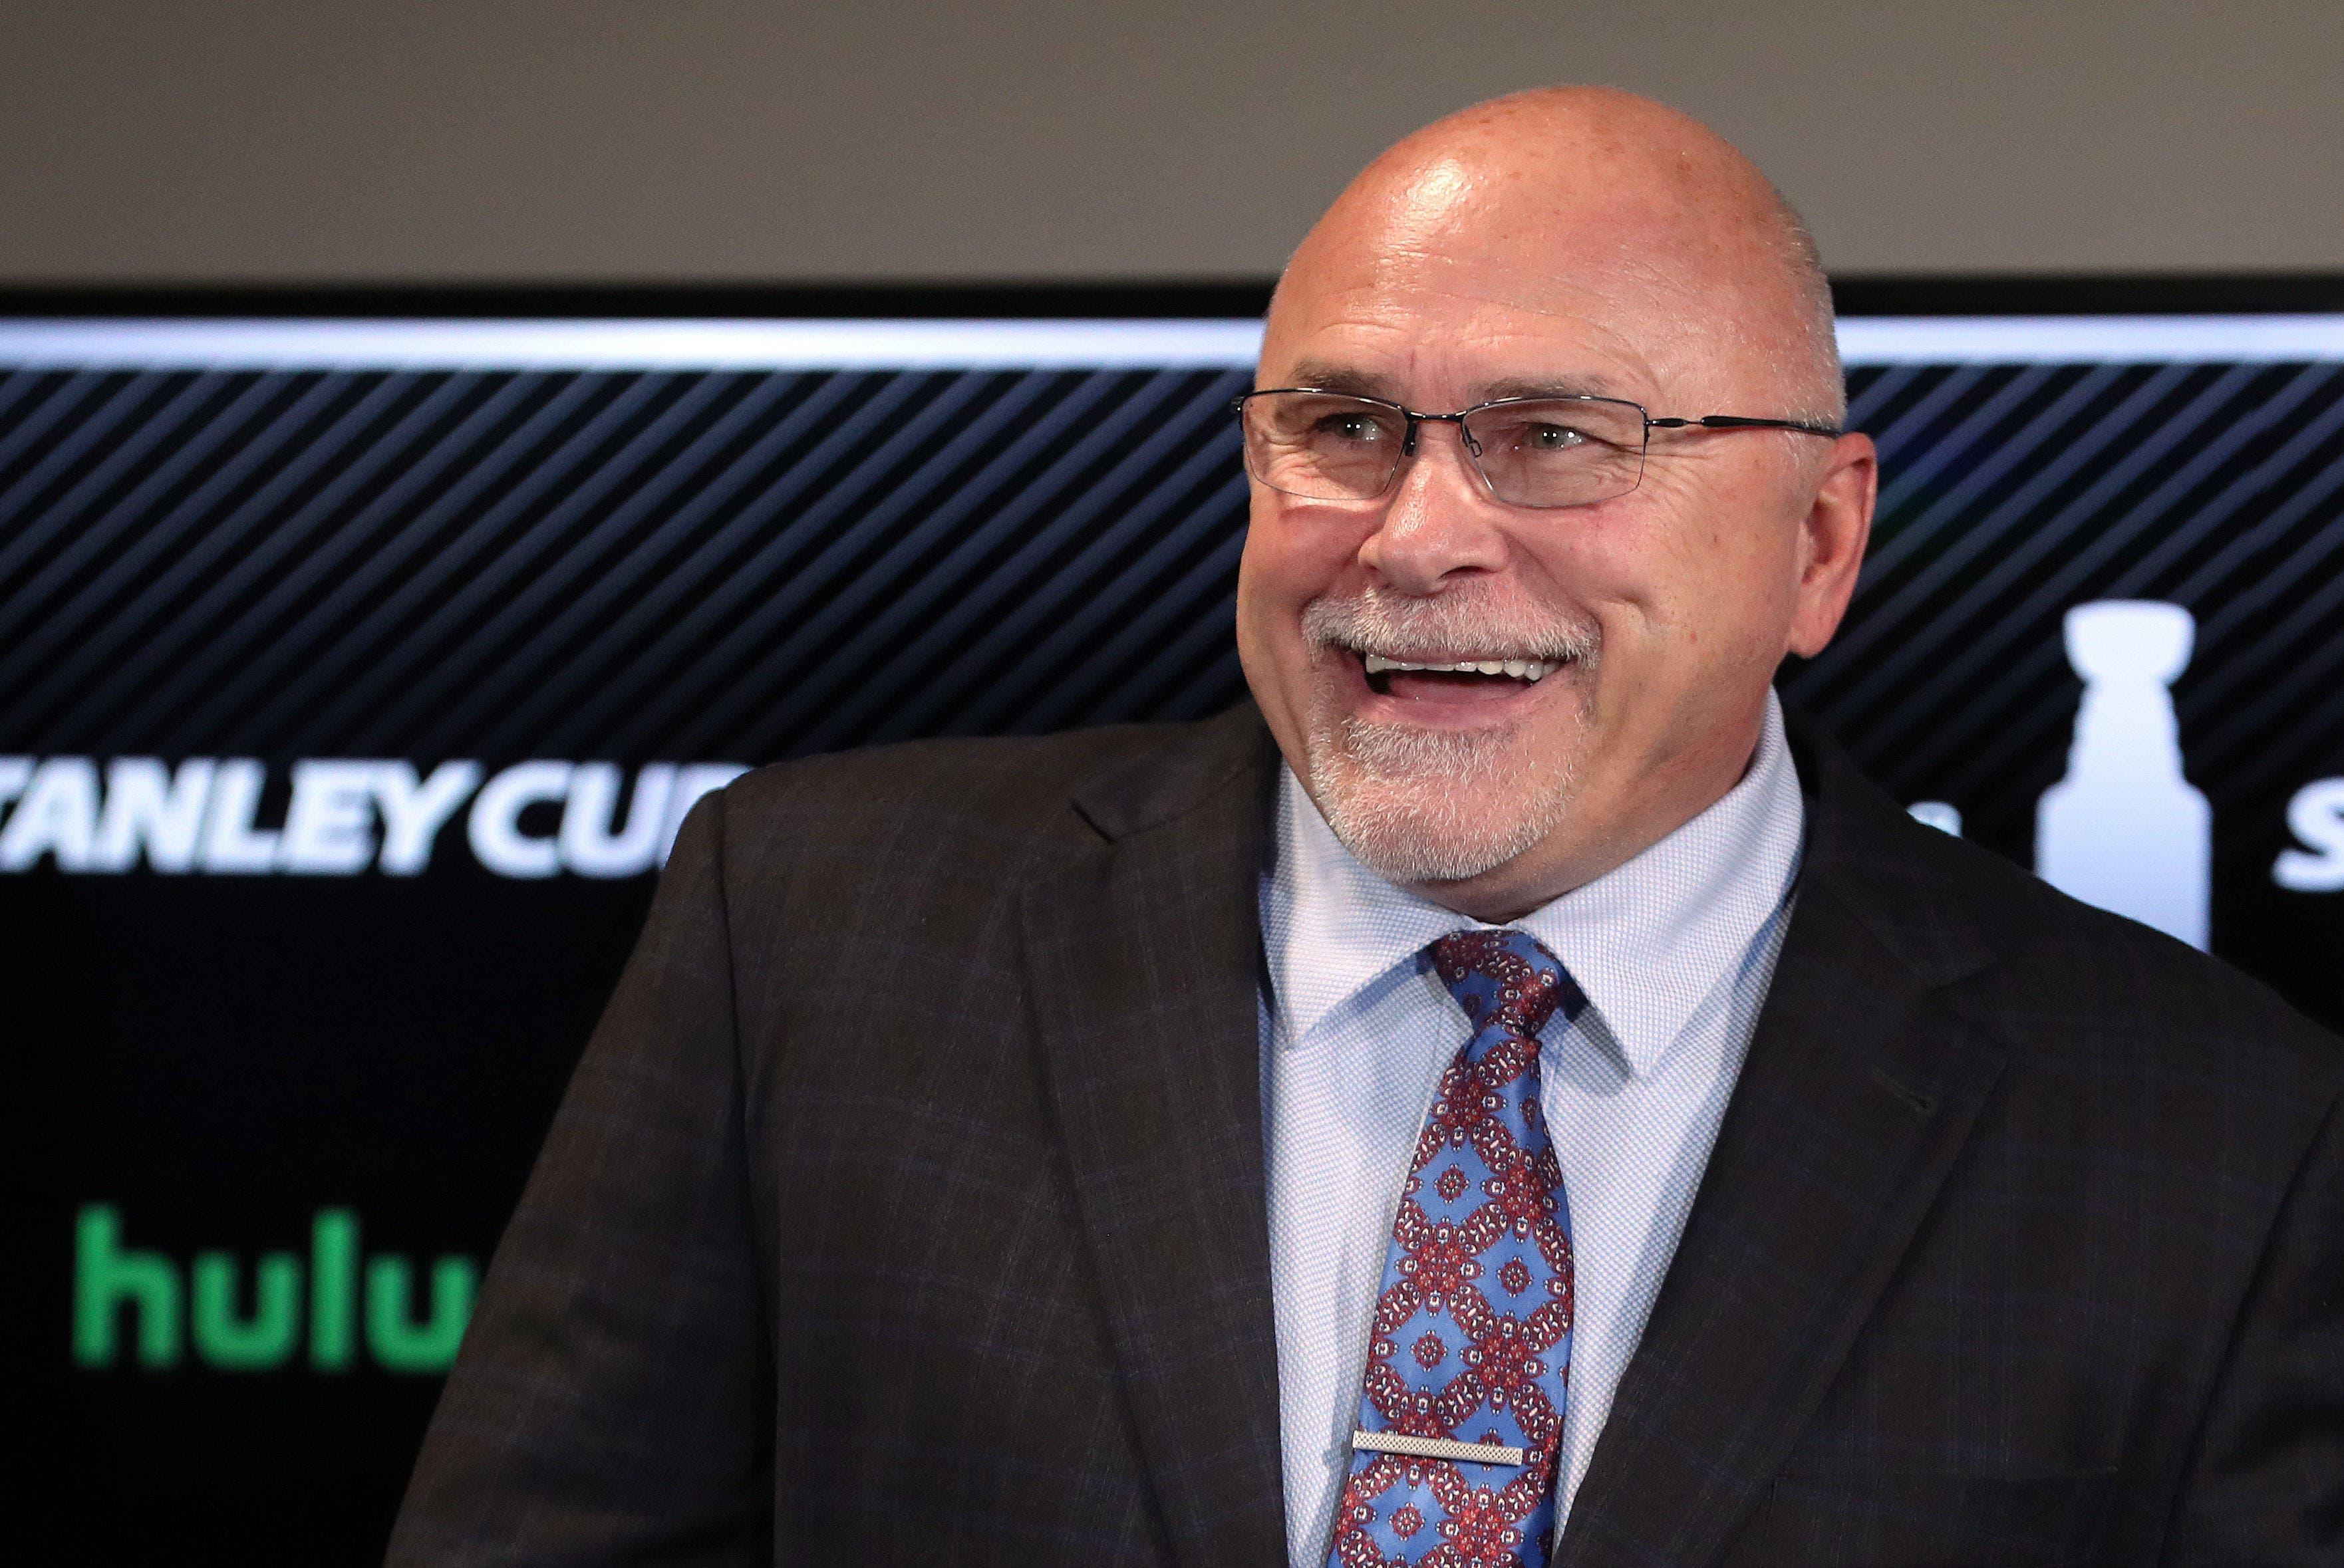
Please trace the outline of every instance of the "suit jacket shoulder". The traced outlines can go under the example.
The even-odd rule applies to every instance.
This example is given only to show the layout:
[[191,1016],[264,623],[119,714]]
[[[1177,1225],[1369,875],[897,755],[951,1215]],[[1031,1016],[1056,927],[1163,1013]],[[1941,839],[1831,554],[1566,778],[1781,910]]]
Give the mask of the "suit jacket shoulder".
[[1564,1560],[1788,1563],[2329,1561],[2344,1509],[2344,1308],[2331,1283],[2344,1262],[2344,1057],[2335,1040],[2228,965],[2060,894],[1996,856],[1913,821],[1805,722],[1793,723],[1810,828],[1796,909],[1758,1030],[1681,1244],[1574,1510]]
[[797,870],[832,856],[845,856],[865,881],[888,872],[1005,875],[1038,871],[1129,829],[1141,817],[1175,814],[1235,771],[1260,763],[1267,747],[1250,707],[1200,722],[1110,726],[1037,737],[961,738],[905,742],[771,765],[737,779],[721,793],[727,859],[754,871]]
[[1992,956],[1963,990],[1981,1017],[1991,1017],[2018,1060],[2068,1059],[2090,1050],[2095,1070],[2123,1079],[2167,1073],[2213,1081],[2322,1111],[2344,1088],[2344,1043],[2304,1016],[2260,981],[2156,930],[2083,903],[1986,849],[1915,821],[1830,748],[1810,735],[1803,749],[1832,799],[1826,809],[1839,831],[1826,846],[1824,875],[1857,898],[1873,930],[1923,971],[1952,976],[1978,956]]
[[909,742],[766,766],[733,781],[712,805],[745,1046],[805,1037],[804,1020],[772,1016],[781,999],[819,994],[818,966],[962,976],[962,995],[977,995],[996,980],[1005,998],[1015,992],[1014,922],[1022,891],[1085,861],[1127,833],[1175,818],[1243,774],[1261,771],[1272,749],[1254,710],[1245,706],[1205,722],[1104,727],[1041,737],[963,738]]

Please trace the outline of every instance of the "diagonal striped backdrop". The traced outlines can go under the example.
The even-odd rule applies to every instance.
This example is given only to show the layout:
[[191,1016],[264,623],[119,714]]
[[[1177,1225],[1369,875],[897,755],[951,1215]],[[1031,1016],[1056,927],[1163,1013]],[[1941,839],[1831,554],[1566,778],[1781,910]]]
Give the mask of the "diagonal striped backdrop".
[[[1021,730],[1213,711],[1242,690],[1228,630],[1245,498],[1227,405],[1242,375],[1196,370],[523,371],[20,369],[0,379],[0,748],[28,752],[739,759],[753,761],[914,735]],[[2216,806],[2224,880],[2265,879],[2289,792],[2344,765],[2344,365],[2258,364],[1866,364],[1852,372],[1853,421],[1881,439],[1886,479],[1876,541],[1849,626],[1824,657],[1784,680],[1893,791],[1959,805],[1974,835],[2026,859],[2036,798],[2058,775],[2079,689],[2062,656],[2058,618],[2076,601],[2123,596],[2173,599],[2197,614],[2199,651],[2176,689],[2192,775]]]

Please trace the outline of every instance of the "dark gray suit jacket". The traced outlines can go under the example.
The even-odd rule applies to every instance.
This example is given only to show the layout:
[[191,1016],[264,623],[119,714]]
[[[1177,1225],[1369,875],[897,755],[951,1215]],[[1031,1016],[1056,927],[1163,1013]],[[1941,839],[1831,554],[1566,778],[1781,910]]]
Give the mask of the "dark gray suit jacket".
[[[638,950],[585,1056],[507,1237],[424,1449],[390,1552],[395,1563],[1282,1563],[1285,1554],[1258,1069],[1256,887],[1277,756],[1256,714],[1245,709],[1207,724],[874,750],[758,771],[693,812]],[[1772,991],[1681,1246],[1578,1497],[1558,1561],[1570,1565],[2344,1563],[2344,1060],[2335,1042],[2238,974],[2154,933],[2070,901],[1988,853],[1911,821],[1809,730],[1793,728],[1810,816],[1801,891]]]

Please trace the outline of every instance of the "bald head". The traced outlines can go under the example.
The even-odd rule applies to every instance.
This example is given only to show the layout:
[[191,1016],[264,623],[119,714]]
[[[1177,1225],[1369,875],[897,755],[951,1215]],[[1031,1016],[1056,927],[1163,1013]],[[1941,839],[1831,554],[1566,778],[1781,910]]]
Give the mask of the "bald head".
[[1281,280],[1270,316],[1267,366],[1300,306],[1318,309],[1329,290],[1357,297],[1374,288],[1481,296],[1589,323],[1654,377],[1653,391],[1712,399],[1710,407],[1655,407],[1655,413],[1760,412],[1836,424],[1844,407],[1828,286],[1806,228],[1773,184],[1741,152],[1697,121],[1654,101],[1607,88],[1569,87],[1528,91],[1472,106],[1416,132],[1389,149],[1359,176],[1300,245]]

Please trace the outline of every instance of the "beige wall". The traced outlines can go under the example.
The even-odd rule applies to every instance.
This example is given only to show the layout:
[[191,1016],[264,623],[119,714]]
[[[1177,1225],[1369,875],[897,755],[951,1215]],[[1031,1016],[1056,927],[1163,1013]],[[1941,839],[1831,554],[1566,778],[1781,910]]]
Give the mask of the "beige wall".
[[2183,0],[1892,0],[1730,5],[1258,0],[1253,5],[727,5],[666,3],[369,5],[0,0],[0,280],[711,279],[1184,277],[1266,275],[1352,169],[1394,136],[1457,105],[1528,83],[1588,79],[1642,89],[1693,110],[1743,144],[1809,214],[1834,271],[2344,268],[2344,0],[2236,5]]

